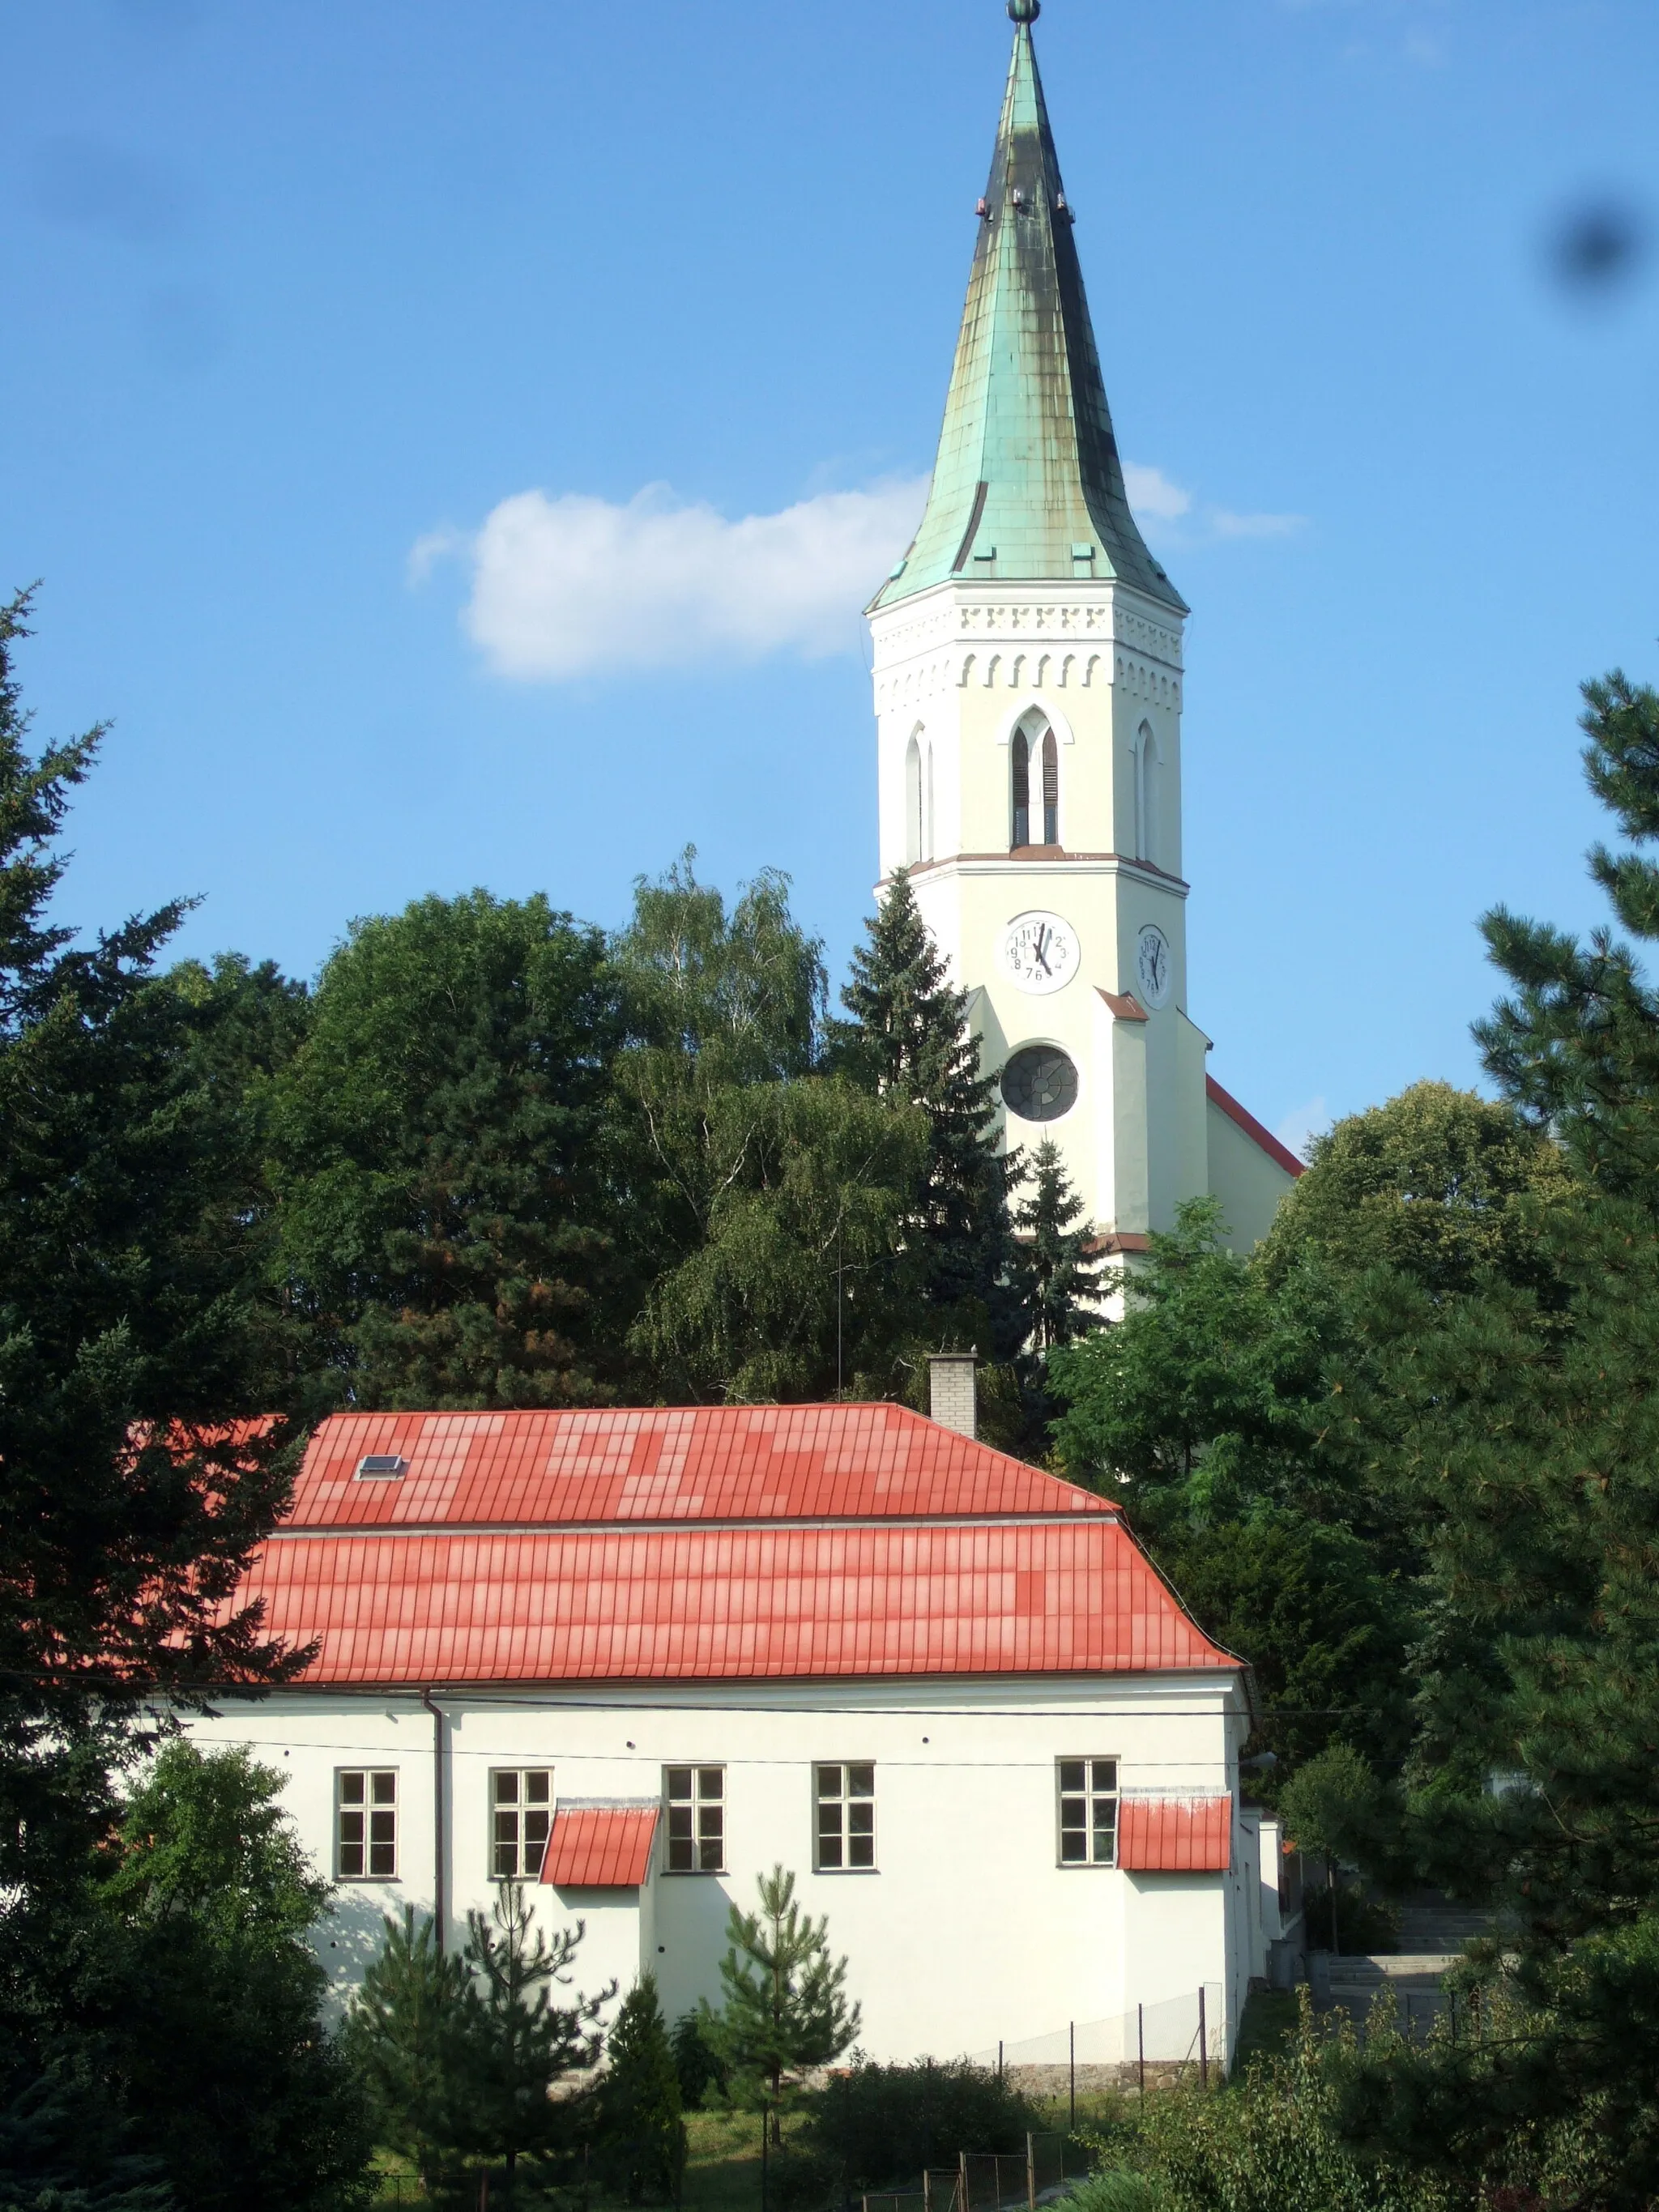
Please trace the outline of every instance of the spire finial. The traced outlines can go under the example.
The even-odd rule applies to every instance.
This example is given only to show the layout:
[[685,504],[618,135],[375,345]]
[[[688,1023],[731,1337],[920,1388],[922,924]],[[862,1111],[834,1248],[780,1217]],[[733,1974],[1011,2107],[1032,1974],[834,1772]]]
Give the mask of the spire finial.
[[1015,24],[1029,24],[1035,21],[1040,15],[1042,0],[1007,0],[1007,13]]

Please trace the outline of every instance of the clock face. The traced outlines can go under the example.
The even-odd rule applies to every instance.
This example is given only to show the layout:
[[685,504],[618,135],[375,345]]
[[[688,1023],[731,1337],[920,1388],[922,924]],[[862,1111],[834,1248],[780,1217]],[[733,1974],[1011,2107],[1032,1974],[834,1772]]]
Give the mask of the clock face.
[[1009,926],[1003,942],[1003,963],[1009,976],[1024,991],[1034,994],[1045,994],[1061,989],[1078,972],[1081,951],[1075,933],[1068,924],[1051,913],[1032,912],[1018,916]]
[[1150,1008],[1160,1008],[1168,1001],[1172,981],[1172,956],[1168,940],[1159,927],[1148,924],[1139,932],[1136,948],[1136,970],[1142,999]]

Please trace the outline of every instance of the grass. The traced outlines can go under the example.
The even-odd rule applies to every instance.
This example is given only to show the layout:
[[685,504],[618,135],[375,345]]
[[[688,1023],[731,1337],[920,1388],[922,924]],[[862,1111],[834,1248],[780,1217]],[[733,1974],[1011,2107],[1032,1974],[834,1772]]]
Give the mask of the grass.
[[1298,2016],[1297,1996],[1294,1990],[1258,1990],[1249,1993],[1240,2025],[1234,2069],[1237,2075],[1250,2060],[1259,2056],[1274,2057],[1286,2050],[1295,2037]]

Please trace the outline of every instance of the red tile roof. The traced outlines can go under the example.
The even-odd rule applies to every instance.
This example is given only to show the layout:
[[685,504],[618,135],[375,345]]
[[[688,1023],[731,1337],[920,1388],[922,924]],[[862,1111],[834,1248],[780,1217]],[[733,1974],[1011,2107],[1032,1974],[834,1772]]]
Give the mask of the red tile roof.
[[[313,1440],[289,1522],[264,1547],[234,1601],[264,1601],[270,1632],[295,1645],[318,1644],[306,1683],[397,1686],[1237,1669],[1239,1662],[1202,1635],[1137,1547],[1113,1504],[890,1405],[568,1413],[335,1416]],[[357,1463],[368,1454],[406,1461],[401,1478],[354,1480]]]
[[647,1879],[659,1811],[653,1802],[599,1807],[558,1805],[539,1876],[542,1883],[561,1887],[618,1888],[638,1887]]
[[[298,1480],[289,1526],[557,1524],[651,1522],[1113,1511],[1106,1501],[892,1404],[541,1412],[342,1414],[325,1421],[312,1442]],[[408,1469],[400,1480],[355,1480],[358,1464],[369,1455],[402,1457]]]
[[1187,1800],[1125,1798],[1120,1802],[1118,1865],[1136,1871],[1226,1871],[1231,1868],[1232,1815],[1231,1796]]

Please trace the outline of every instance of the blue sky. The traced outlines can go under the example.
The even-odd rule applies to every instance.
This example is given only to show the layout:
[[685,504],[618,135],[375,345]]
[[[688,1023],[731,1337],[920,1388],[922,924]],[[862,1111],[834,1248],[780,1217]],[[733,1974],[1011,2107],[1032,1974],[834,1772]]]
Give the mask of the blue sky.
[[[185,949],[238,948],[310,974],[352,916],[480,883],[607,922],[689,841],[720,883],[778,865],[840,970],[866,908],[874,862],[873,735],[859,607],[930,463],[1007,57],[998,0],[737,0],[556,8],[544,0],[7,1],[0,7],[9,113],[0,170],[0,580],[46,580],[23,677],[44,737],[112,717],[107,760],[76,811],[69,916],[103,923],[181,891],[204,895]],[[1492,996],[1473,922],[1498,899],[1578,927],[1597,918],[1580,855],[1598,826],[1576,762],[1577,684],[1610,665],[1659,674],[1659,269],[1638,252],[1620,282],[1573,289],[1554,273],[1547,242],[1577,210],[1659,215],[1659,10],[1644,0],[1048,0],[1038,41],[1122,449],[1137,465],[1147,531],[1191,604],[1186,726],[1192,997],[1221,1079],[1289,1133],[1431,1074],[1474,1079],[1468,1024]]]

